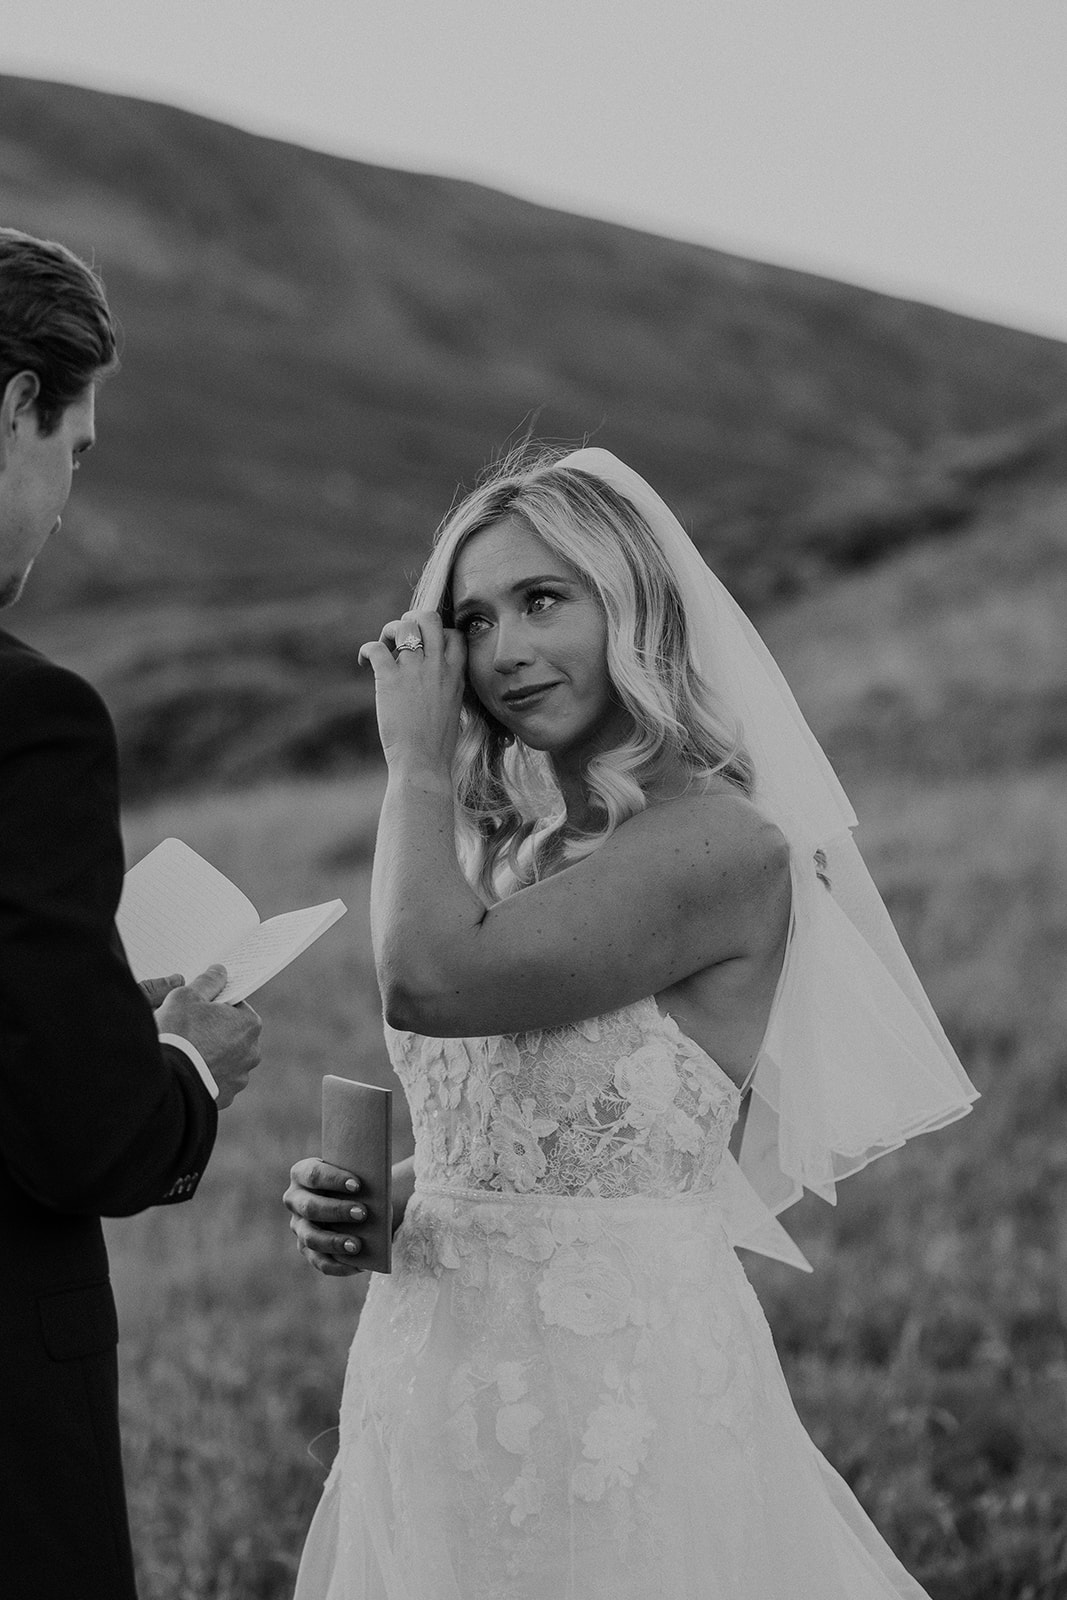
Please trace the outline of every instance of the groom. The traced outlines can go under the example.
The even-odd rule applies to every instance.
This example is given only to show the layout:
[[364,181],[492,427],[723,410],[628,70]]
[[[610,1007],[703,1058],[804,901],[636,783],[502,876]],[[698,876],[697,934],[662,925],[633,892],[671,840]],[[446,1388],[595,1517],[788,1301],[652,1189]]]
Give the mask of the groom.
[[[113,923],[123,878],[114,733],[104,705],[88,684],[0,630],[0,1595],[21,1600],[136,1600],[119,1449],[115,1311],[100,1220],[191,1198],[212,1149],[219,1108],[229,1105],[258,1061],[259,1020],[249,1007],[210,1003],[224,985],[222,968],[213,968],[184,987],[177,977],[139,987],[129,971]],[[0,606],[17,600],[34,559],[59,522],[79,460],[94,442],[94,384],[115,361],[114,331],[101,286],[94,274],[62,246],[0,229]]]

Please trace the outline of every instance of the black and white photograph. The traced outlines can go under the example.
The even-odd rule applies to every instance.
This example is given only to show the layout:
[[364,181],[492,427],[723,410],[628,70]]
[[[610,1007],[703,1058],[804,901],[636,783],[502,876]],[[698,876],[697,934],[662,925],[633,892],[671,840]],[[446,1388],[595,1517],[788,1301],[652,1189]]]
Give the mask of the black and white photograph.
[[8,6],[0,31],[0,1594],[7,1600],[1067,1600],[1067,8],[1058,0],[407,0],[186,0]]

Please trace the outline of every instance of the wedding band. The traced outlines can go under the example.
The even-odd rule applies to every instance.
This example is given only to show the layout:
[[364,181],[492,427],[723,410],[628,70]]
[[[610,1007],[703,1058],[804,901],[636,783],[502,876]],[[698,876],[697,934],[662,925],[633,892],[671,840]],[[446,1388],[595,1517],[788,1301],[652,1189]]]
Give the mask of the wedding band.
[[422,640],[420,636],[416,635],[402,641],[398,641],[395,646],[396,653],[406,650],[412,651],[421,650],[424,648]]

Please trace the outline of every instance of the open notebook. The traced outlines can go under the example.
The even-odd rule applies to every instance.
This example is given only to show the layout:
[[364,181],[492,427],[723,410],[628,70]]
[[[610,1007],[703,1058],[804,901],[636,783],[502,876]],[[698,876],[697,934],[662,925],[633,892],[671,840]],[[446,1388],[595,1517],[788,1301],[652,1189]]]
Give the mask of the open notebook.
[[182,841],[168,837],[126,873],[116,922],[134,976],[139,980],[181,973],[187,982],[211,964],[223,963],[229,979],[218,1000],[233,1003],[246,998],[292,961],[347,911],[341,899],[281,914],[262,922],[255,907],[229,879]]

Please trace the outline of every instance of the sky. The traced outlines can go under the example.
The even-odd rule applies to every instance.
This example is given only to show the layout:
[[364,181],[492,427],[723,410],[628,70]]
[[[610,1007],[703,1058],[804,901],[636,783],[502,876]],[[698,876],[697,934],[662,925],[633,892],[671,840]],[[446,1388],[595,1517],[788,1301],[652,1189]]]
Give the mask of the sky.
[[185,107],[252,130],[377,163],[469,178],[533,200],[882,289],[1067,340],[1067,0],[376,0],[44,0],[0,0],[0,70],[114,90]]

